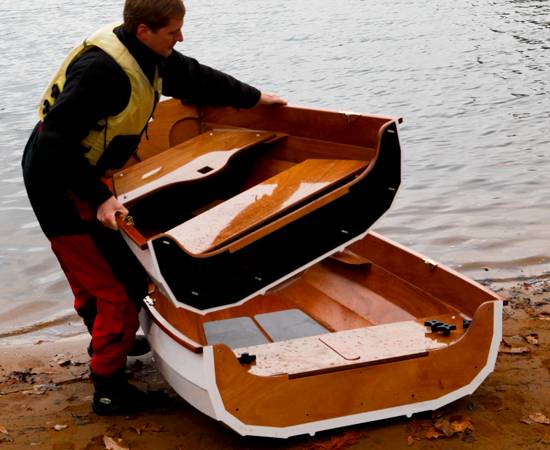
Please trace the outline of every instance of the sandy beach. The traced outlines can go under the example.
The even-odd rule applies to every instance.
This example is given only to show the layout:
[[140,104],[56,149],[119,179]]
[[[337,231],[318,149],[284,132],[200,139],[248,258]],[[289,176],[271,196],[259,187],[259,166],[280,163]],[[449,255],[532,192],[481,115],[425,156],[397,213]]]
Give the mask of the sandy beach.
[[123,417],[99,417],[91,412],[90,403],[92,392],[87,363],[87,337],[70,338],[54,342],[37,342],[31,345],[7,347],[0,349],[0,450],[33,448],[58,450],[127,449],[242,449],[341,449],[346,448],[369,449],[519,449],[532,450],[550,448],[550,279],[538,277],[507,287],[489,286],[509,300],[504,310],[504,337],[495,372],[485,381],[475,394],[457,401],[440,410],[415,416],[411,419],[400,418],[319,433],[314,436],[301,436],[286,440],[277,440],[243,437],[197,411],[172,392],[155,369],[150,356],[130,359],[127,369],[134,384],[144,389],[165,391],[166,395],[160,408]]

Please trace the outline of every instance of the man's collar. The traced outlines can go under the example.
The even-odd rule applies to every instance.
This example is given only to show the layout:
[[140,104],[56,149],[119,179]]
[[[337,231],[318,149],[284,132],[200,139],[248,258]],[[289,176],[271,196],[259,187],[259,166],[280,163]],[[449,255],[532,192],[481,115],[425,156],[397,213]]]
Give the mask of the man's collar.
[[115,29],[116,35],[138,61],[141,62],[158,64],[166,60],[166,58],[156,53],[140,41],[136,36],[124,29],[124,26],[120,26]]

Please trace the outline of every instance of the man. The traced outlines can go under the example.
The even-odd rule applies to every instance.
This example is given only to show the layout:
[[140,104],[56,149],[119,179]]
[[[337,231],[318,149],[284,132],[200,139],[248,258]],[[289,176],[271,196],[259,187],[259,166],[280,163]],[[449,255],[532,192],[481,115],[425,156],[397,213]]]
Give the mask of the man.
[[39,105],[40,120],[32,133],[25,149],[22,163],[25,184],[31,204],[74,293],[76,309],[92,335],[90,369],[95,389],[92,405],[94,412],[103,415],[125,412],[148,400],[145,394],[127,383],[124,373],[127,356],[135,344],[140,304],[147,292],[148,278],[117,232],[116,215],[126,216],[129,212],[113,195],[101,178],[107,171],[119,168],[133,155],[161,94],[193,103],[249,108],[259,104],[287,104],[283,99],[260,91],[221,72],[203,65],[173,50],[176,43],[183,41],[182,29],[185,12],[182,0],[125,0],[123,26],[102,28],[71,52],[49,85]]

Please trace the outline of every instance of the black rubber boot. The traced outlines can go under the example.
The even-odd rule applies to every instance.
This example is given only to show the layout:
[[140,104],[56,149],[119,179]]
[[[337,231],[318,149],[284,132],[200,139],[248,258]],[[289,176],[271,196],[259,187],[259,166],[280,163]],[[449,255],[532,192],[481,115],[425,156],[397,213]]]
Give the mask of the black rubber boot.
[[[144,336],[140,335],[136,335],[134,339],[132,346],[127,356],[135,357],[145,355],[151,350],[147,340]],[[91,340],[87,350],[90,357],[92,357],[93,353],[92,343]]]
[[95,413],[102,416],[121,414],[126,414],[136,412],[154,407],[147,393],[128,383],[123,369],[110,376],[103,376],[92,373],[91,378],[93,382],[95,390],[92,402],[92,408]]

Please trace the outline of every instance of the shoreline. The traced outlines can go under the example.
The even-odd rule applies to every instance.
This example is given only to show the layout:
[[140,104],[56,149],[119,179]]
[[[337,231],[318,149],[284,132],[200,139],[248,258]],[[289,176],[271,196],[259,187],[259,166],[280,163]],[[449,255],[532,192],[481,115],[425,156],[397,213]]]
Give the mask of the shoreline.
[[544,449],[550,445],[550,407],[546,399],[550,398],[550,278],[542,277],[527,279],[508,287],[487,285],[508,300],[504,310],[504,337],[495,370],[475,393],[431,413],[419,414],[410,419],[404,417],[318,433],[314,436],[300,436],[286,440],[248,437],[242,437],[196,410],[173,392],[155,369],[151,356],[130,359],[127,368],[132,383],[143,389],[165,391],[166,397],[160,409],[140,412],[129,416],[97,417],[90,409],[93,387],[89,380],[87,346],[89,336],[81,335],[50,341],[38,341],[32,344],[1,345],[0,353],[0,449],[51,448],[56,450],[103,449],[114,444],[123,449],[245,448],[254,449],[337,449],[350,447],[380,450],[416,448],[421,449]]
[[[80,318],[72,308],[67,308],[62,313],[43,321],[20,326],[0,333],[0,350],[5,347],[20,346],[31,346],[38,342],[43,343],[63,341],[81,338],[89,338],[88,333]],[[489,277],[478,279],[472,279],[476,282],[498,293],[499,291],[511,288],[516,285],[526,283],[530,285],[534,285],[541,283],[550,282],[550,272],[545,271],[536,276],[524,275],[513,277],[493,279]],[[6,324],[0,322],[0,327]]]

